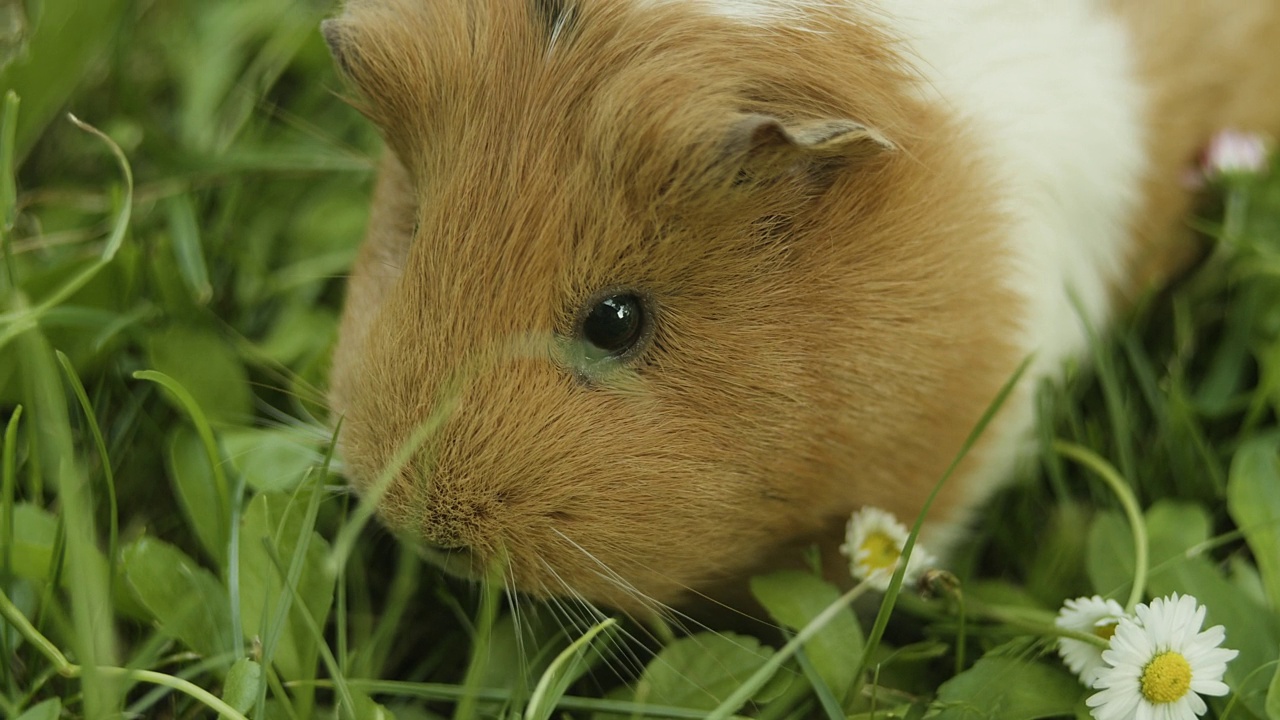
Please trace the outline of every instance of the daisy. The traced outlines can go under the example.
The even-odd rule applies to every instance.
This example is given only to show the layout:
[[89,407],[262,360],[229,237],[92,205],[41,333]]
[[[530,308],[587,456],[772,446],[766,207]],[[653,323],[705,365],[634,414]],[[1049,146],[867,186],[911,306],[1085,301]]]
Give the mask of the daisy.
[[1238,174],[1258,174],[1267,168],[1268,144],[1265,138],[1261,135],[1233,130],[1223,130],[1214,135],[1204,153],[1202,160],[1202,170],[1207,178],[1214,178]]
[[1221,625],[1200,632],[1206,610],[1191,596],[1175,595],[1153,600],[1149,606],[1139,604],[1135,610],[1136,619],[1122,618],[1117,626],[1109,648],[1101,654],[1107,666],[1100,671],[1093,686],[1100,691],[1086,700],[1096,720],[1127,720],[1134,718],[1157,720],[1192,720],[1208,710],[1201,695],[1220,696],[1227,694],[1229,688],[1222,680],[1228,662],[1236,657],[1237,651],[1219,647],[1226,636]]
[[[854,514],[848,523],[845,542],[839,550],[850,559],[850,570],[855,579],[867,581],[872,587],[882,591],[887,590],[893,574],[896,569],[909,534],[908,530],[891,514],[878,508],[866,507]],[[908,560],[904,584],[915,583],[922,571],[936,565],[936,560],[917,542]]]
[[[1126,615],[1118,602],[1095,595],[1066,601],[1055,622],[1058,627],[1083,633],[1091,633],[1104,640],[1110,641],[1116,630],[1118,623]],[[1064,662],[1081,680],[1085,686],[1091,687],[1100,670],[1106,667],[1102,657],[1102,649],[1090,643],[1070,638],[1063,637],[1058,639],[1058,651]]]

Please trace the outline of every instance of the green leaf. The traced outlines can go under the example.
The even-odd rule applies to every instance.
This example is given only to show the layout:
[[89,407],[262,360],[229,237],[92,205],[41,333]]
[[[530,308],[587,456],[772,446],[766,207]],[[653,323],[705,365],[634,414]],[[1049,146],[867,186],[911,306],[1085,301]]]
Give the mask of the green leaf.
[[13,89],[23,98],[24,112],[18,125],[17,145],[19,158],[25,155],[40,133],[87,75],[89,69],[108,47],[115,34],[113,29],[130,4],[122,0],[103,0],[99,2],[84,2],[80,0],[42,0],[40,14],[32,18],[36,24],[28,39],[27,53],[4,68],[0,75],[0,87]]
[[1256,561],[1271,609],[1280,609],[1280,466],[1278,462],[1276,437],[1272,436],[1246,442],[1237,451],[1231,465],[1227,489],[1228,511],[1243,534]]
[[[33,582],[38,588],[56,579],[63,588],[73,587],[74,579],[65,572],[58,578],[53,577],[60,543],[57,517],[43,508],[29,503],[18,503],[13,506],[14,536],[11,545],[3,549],[11,554],[11,567],[15,576]],[[94,547],[86,551],[85,562],[92,565],[94,572],[108,573],[109,565],[104,555]],[[121,591],[114,599],[117,612],[130,613],[134,610],[131,599]]]
[[296,431],[273,429],[242,429],[227,431],[221,434],[222,444],[229,460],[249,486],[260,492],[283,492],[297,487],[308,471],[323,459],[312,442],[307,441]]
[[1124,603],[1130,591],[1134,574],[1134,544],[1132,534],[1123,514],[1116,511],[1105,511],[1098,514],[1091,525],[1088,537],[1087,573],[1095,592],[1102,596],[1112,598]]
[[183,511],[203,548],[218,567],[224,565],[228,541],[226,515],[206,449],[198,433],[186,426],[178,426],[169,436],[166,459],[170,478]]
[[[779,624],[798,631],[839,599],[841,594],[834,586],[811,574],[798,571],[784,571],[753,578],[750,585],[752,594]],[[838,701],[843,702],[855,681],[854,673],[864,648],[864,637],[852,610],[846,609],[830,620],[823,631],[804,644],[804,651],[821,679],[834,694]]]
[[1226,681],[1237,693],[1239,699],[1251,712],[1261,715],[1264,697],[1258,684],[1245,682],[1248,677],[1275,660],[1280,651],[1280,629],[1273,614],[1267,613],[1254,594],[1241,592],[1238,583],[1227,579],[1218,567],[1206,558],[1187,552],[1204,545],[1210,537],[1210,518],[1204,508],[1197,504],[1164,500],[1156,503],[1146,514],[1153,560],[1149,581],[1149,591],[1152,597],[1167,596],[1176,593],[1193,595],[1206,609],[1205,627],[1221,624],[1226,628],[1226,646],[1239,650],[1240,654],[1228,667]]
[[[476,681],[477,687],[510,689],[513,702],[526,700],[533,685],[564,647],[568,645],[565,634],[557,620],[537,617],[538,608],[521,608],[519,615],[504,612],[496,617],[487,636],[487,649],[483,669],[477,671]],[[392,609],[391,616],[398,611]]]
[[1227,559],[1228,576],[1235,587],[1253,602],[1261,606],[1266,606],[1267,602],[1263,585],[1256,567],[1249,558],[1236,554]]
[[1170,500],[1157,501],[1145,514],[1151,559],[1149,582],[1158,583],[1161,573],[1175,572],[1178,565],[1186,561],[1188,552],[1206,542],[1209,538],[1211,521],[1203,507],[1197,504]]
[[52,698],[33,706],[16,718],[16,720],[56,720],[61,716],[62,706],[60,700],[56,698]]
[[[216,334],[200,329],[176,325],[150,338],[150,359],[155,368],[175,380],[189,392],[211,423],[244,423],[252,416],[252,397],[245,368],[239,357],[230,345]],[[166,392],[165,396],[182,412],[187,410]]]
[[727,633],[700,633],[676,641],[665,647],[647,667],[634,692],[635,701],[649,704],[673,706],[701,710],[712,710],[728,697],[768,660],[774,651],[752,637]]
[[[264,493],[254,497],[245,512],[242,521],[240,555],[240,596],[243,626],[246,637],[257,636],[265,640],[278,635],[278,644],[272,659],[285,680],[309,679],[313,677],[318,648],[315,640],[297,609],[292,607],[283,626],[274,626],[281,602],[289,601],[291,595],[284,587],[283,572],[289,565],[300,540],[306,539],[307,545],[297,589],[317,623],[324,624],[333,596],[334,577],[327,562],[330,547],[318,534],[304,524],[308,494],[302,492],[296,497],[284,494]],[[272,546],[285,568],[277,568],[267,547]]]
[[941,685],[935,705],[940,711],[932,720],[1033,720],[1040,718],[1071,715],[1085,690],[1071,674],[1060,668],[1020,659],[1005,657],[985,657],[977,662],[973,667]]
[[228,594],[216,577],[201,567],[175,547],[154,538],[143,536],[121,552],[124,576],[137,599],[156,619],[164,631],[182,641],[187,647],[203,656],[208,657],[232,651],[232,644],[229,602]]
[[233,708],[242,713],[246,713],[255,702],[263,681],[262,667],[256,662],[248,658],[240,658],[229,669],[223,690],[222,699]]
[[17,576],[40,582],[48,581],[57,540],[57,518],[41,507],[27,503],[19,503],[13,506],[14,534],[11,558],[13,571]]
[[1192,557],[1170,566],[1167,571],[1152,575],[1150,589],[1152,596],[1167,596],[1175,592],[1193,595],[1206,609],[1205,628],[1223,624],[1226,632],[1224,646],[1240,651],[1238,657],[1228,665],[1224,681],[1234,690],[1239,701],[1258,717],[1264,716],[1265,689],[1260,682],[1246,682],[1251,675],[1276,660],[1280,652],[1280,629],[1275,616],[1236,588],[1235,584],[1227,580],[1216,566],[1203,557]]
[[1087,582],[1085,575],[1085,563],[1087,535],[1081,532],[1088,520],[1087,512],[1079,502],[1068,500],[1053,509],[1042,535],[1034,545],[1034,559],[1028,568],[1028,574],[1023,591],[1032,594],[1041,604],[1050,606],[1059,604],[1063,598],[1076,594]]
[[296,365],[297,361],[323,350],[335,333],[335,318],[333,312],[325,308],[317,308],[311,303],[297,302],[283,308],[276,323],[257,349],[272,361],[285,365]]

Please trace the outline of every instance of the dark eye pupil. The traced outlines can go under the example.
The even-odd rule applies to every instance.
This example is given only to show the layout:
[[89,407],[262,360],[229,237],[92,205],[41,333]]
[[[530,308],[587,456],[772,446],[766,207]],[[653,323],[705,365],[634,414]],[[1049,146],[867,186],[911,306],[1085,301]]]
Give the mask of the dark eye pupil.
[[632,294],[620,294],[604,298],[592,308],[583,323],[583,335],[585,340],[603,355],[618,355],[630,349],[638,340],[642,331],[643,315],[640,299]]

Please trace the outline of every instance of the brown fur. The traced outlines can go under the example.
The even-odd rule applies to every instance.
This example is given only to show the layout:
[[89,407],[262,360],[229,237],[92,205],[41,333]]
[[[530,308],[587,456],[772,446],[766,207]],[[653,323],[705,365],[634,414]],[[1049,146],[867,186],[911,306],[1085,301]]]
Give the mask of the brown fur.
[[[572,594],[637,612],[648,599],[670,603],[747,573],[818,538],[830,543],[854,508],[870,503],[910,518],[1017,359],[1006,341],[1016,317],[1000,286],[1000,255],[979,169],[964,135],[936,111],[909,99],[908,80],[883,39],[867,27],[831,22],[826,34],[747,28],[676,5],[637,12],[626,2],[592,2],[554,50],[524,2],[422,2],[353,3],[338,28],[342,59],[390,146],[368,239],[354,273],[333,374],[335,408],[346,415],[342,445],[355,482],[365,487],[450,393],[456,403],[446,422],[388,487],[381,512],[392,527],[437,544],[468,546],[474,567],[506,552],[515,585],[536,594]],[[825,173],[786,173],[742,186],[730,181],[755,155],[733,156],[725,143],[746,112],[793,120],[851,117],[911,149],[854,159]],[[571,334],[574,314],[593,293],[609,286],[642,287],[657,305],[655,342],[636,365],[600,384],[584,384],[556,362],[550,337]],[[941,500],[941,515],[963,489],[957,483]],[[416,241],[403,231],[418,222]]]
[[[750,27],[699,13],[692,3],[635,9],[628,0],[586,2],[552,47],[545,19],[522,0],[354,0],[326,34],[388,145],[367,238],[352,276],[333,372],[333,408],[345,417],[341,446],[355,485],[368,490],[418,430],[430,430],[383,490],[380,515],[403,535],[448,548],[453,569],[478,576],[486,563],[504,557],[510,583],[535,595],[575,595],[637,613],[707,592],[720,595],[748,573],[797,561],[800,549],[817,541],[831,557],[851,511],[870,504],[911,519],[1019,358],[1012,342],[1021,317],[1000,279],[1007,273],[988,177],[972,138],[939,110],[912,98],[912,79],[873,24],[810,20],[825,32]],[[1166,241],[1189,200],[1172,179],[1211,131],[1228,121],[1276,123],[1272,101],[1218,102],[1219,111],[1179,116],[1187,94],[1222,86],[1221,75],[1163,48],[1163,42],[1198,40],[1193,27],[1143,25],[1163,7],[1157,0],[1113,0],[1142,29],[1144,66],[1156,94],[1152,170],[1134,273],[1148,280],[1163,277],[1184,253]],[[573,373],[560,350],[583,303],[608,287],[640,288],[657,307],[654,343],[624,370],[588,381]],[[783,127],[827,119],[853,120],[873,128],[898,147],[811,158],[777,137],[742,141],[741,128],[750,116],[775,117]],[[963,473],[942,494],[931,517],[949,516],[966,494]],[[1260,46],[1230,56],[1226,36],[1197,46],[1235,64],[1267,51]],[[1208,17],[1214,2],[1194,3]]]

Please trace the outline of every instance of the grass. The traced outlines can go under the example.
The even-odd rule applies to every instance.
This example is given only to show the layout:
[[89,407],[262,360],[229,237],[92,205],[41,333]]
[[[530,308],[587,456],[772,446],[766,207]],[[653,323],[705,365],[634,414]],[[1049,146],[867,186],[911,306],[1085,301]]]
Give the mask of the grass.
[[0,73],[6,97],[0,133],[0,591],[0,715],[24,719],[132,716],[169,718],[702,717],[741,713],[759,717],[1046,717],[1079,715],[1087,693],[1053,656],[1052,617],[1065,598],[1097,593],[1124,600],[1191,592],[1241,653],[1226,675],[1233,694],[1210,702],[1213,717],[1280,718],[1280,469],[1280,178],[1227,180],[1206,202],[1197,220],[1215,248],[1197,268],[1096,344],[1093,358],[1041,393],[1040,450],[996,505],[932,600],[906,592],[874,623],[847,610],[837,590],[806,574],[757,578],[756,593],[786,630],[755,637],[725,632],[631,640],[649,631],[527,603],[512,607],[497,591],[446,580],[369,523],[331,468],[322,388],[346,270],[364,222],[378,141],[370,127],[334,95],[339,86],[316,28],[330,5],[286,0],[226,3],[47,0],[5,5],[0,33],[20,40],[21,52]]

